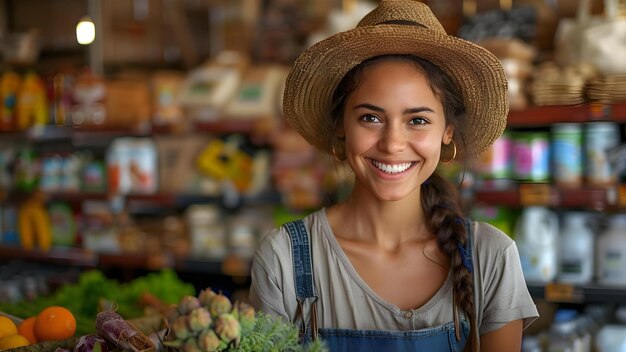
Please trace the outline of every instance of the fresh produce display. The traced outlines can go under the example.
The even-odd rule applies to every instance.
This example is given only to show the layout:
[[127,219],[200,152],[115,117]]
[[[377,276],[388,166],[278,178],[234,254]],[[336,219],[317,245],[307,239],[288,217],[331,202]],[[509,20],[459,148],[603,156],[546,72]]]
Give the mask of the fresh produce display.
[[[124,351],[144,351],[154,349],[154,343],[147,337],[117,313],[112,311],[105,311],[97,314],[96,324],[98,335],[102,337],[109,345]],[[79,352],[75,347],[74,352]]]
[[[58,306],[51,306],[44,309],[37,315],[20,321],[17,317],[10,318],[0,314],[0,351],[33,345],[40,341],[61,341],[69,339],[74,336],[76,329],[76,321],[72,313],[64,307]],[[15,321],[19,321],[16,325]]]
[[101,337],[97,335],[93,334],[84,335],[79,338],[75,345],[73,350],[77,352],[91,352],[95,350],[98,350],[102,352],[109,352],[108,346],[106,341]]
[[0,304],[0,310],[12,315],[25,318],[17,324],[9,318],[0,316],[0,350],[10,350],[14,352],[111,352],[116,351],[146,352],[273,351],[301,352],[328,351],[321,340],[302,345],[298,343],[299,331],[295,325],[278,318],[256,311],[248,304],[239,301],[233,302],[225,295],[207,288],[196,296],[193,287],[180,282],[173,272],[165,270],[142,277],[124,285],[107,279],[98,271],[85,272],[81,277],[78,284],[66,286],[54,295],[34,301],[9,305]]
[[24,337],[18,334],[14,335],[12,335],[6,336],[1,339],[0,340],[0,351],[2,350],[6,350],[21,347],[28,346],[29,344],[28,340]]
[[18,330],[18,334],[27,338],[30,344],[34,344],[38,341],[35,335],[35,324],[37,317],[33,316],[22,320],[17,326]]
[[165,269],[164,270],[139,277],[128,283],[121,284],[114,280],[106,278],[102,272],[95,270],[83,272],[77,283],[64,286],[51,295],[38,298],[32,301],[25,300],[18,302],[0,302],[0,311],[22,318],[32,317],[36,316],[46,308],[53,306],[61,306],[66,308],[75,316],[76,326],[76,335],[80,336],[95,333],[96,329],[95,322],[97,314],[106,301],[116,307],[116,311],[127,320],[144,316],[146,310],[138,302],[145,293],[149,293],[163,302],[170,304],[176,304],[183,296],[195,294],[195,288],[191,284],[181,281],[173,270]]
[[43,309],[36,317],[33,324],[33,332],[37,341],[53,341],[67,339],[75,335],[76,330],[76,321],[73,315],[67,308],[59,306],[51,306]]
[[12,320],[5,316],[0,315],[0,351],[13,348],[25,346],[29,345],[30,343],[27,338],[19,334],[17,325]]
[[7,317],[3,316],[0,316],[0,339],[5,337],[6,336],[14,335],[18,333],[17,327],[13,321]]
[[326,351],[324,344],[319,340],[307,345],[299,345],[298,340],[299,331],[296,326],[261,312],[255,312],[254,308],[243,302],[232,303],[225,295],[206,289],[197,296],[184,296],[176,306],[172,306],[167,317],[170,327],[164,345],[170,348],[184,352],[239,351]]

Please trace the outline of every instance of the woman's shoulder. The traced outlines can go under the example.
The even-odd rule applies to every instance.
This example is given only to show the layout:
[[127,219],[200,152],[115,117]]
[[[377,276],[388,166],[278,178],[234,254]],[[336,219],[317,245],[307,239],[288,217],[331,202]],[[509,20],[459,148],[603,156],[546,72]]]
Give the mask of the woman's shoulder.
[[[274,228],[267,232],[261,239],[257,249],[257,255],[264,255],[262,256],[273,255],[282,256],[291,254],[291,239],[288,232],[283,223],[283,225]],[[304,227],[309,235],[317,230],[324,214],[322,210],[318,210],[300,219],[304,222]]]
[[496,227],[488,223],[480,221],[471,221],[472,231],[472,239],[474,243],[474,247],[479,252],[491,252],[489,253],[504,251],[512,245],[515,245],[513,239],[504,232]]

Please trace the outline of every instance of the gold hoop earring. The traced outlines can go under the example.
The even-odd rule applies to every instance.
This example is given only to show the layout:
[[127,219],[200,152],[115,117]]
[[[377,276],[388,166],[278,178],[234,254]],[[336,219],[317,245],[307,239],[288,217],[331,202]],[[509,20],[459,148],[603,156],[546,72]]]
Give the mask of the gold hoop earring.
[[447,165],[452,163],[455,159],[457,154],[457,150],[456,145],[454,141],[455,140],[451,140],[451,141],[453,148],[453,153],[452,157],[448,160],[446,161],[442,161],[440,160],[441,163]]
[[334,144],[331,148],[331,152],[335,160],[335,161],[340,162],[344,161],[337,155],[336,149],[335,151],[335,147]]

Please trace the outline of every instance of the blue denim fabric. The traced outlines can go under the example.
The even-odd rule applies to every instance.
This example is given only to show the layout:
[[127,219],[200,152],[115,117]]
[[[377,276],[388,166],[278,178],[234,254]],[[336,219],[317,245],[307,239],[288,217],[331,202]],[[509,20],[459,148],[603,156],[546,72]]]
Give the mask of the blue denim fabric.
[[463,350],[469,331],[468,325],[464,320],[461,325],[463,331],[461,341],[457,341],[455,335],[454,323],[450,322],[439,326],[413,331],[389,331],[367,330],[329,329],[319,329],[319,335],[331,352],[344,351],[445,351],[459,352]]
[[[468,322],[464,320],[461,323],[462,330],[461,341],[456,341],[454,323],[450,322],[434,327],[411,331],[354,330],[350,329],[318,329],[319,335],[331,352],[344,351],[447,351],[455,352],[462,351],[469,334]],[[306,228],[302,220],[296,220],[283,225],[291,238],[294,267],[294,275],[297,298],[300,303],[313,299],[313,304],[318,299],[314,288],[310,244]],[[305,320],[306,314],[301,314],[300,321],[300,341],[305,344],[311,340],[311,327]],[[471,234],[468,233],[468,242],[465,249],[471,259]],[[467,230],[470,230],[469,221]]]

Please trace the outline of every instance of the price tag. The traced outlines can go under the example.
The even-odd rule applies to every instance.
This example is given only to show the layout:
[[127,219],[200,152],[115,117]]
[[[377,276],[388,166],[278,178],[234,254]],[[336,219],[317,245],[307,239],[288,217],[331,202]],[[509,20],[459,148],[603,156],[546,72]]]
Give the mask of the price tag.
[[537,205],[551,205],[556,196],[549,184],[522,184],[519,186],[520,200],[520,204],[524,206]]
[[545,287],[544,296],[547,301],[554,302],[582,302],[583,298],[582,293],[577,290],[573,285],[564,283],[548,283]]
[[231,276],[245,276],[249,274],[249,262],[242,258],[232,254],[227,256],[223,259],[221,269],[224,274]]
[[147,269],[154,270],[158,270],[166,267],[171,266],[170,260],[169,259],[166,255],[158,254],[149,254],[146,258],[146,263]]
[[589,118],[592,120],[602,120],[607,119],[612,117],[612,112],[611,105],[609,104],[595,103],[591,103],[589,106]]

